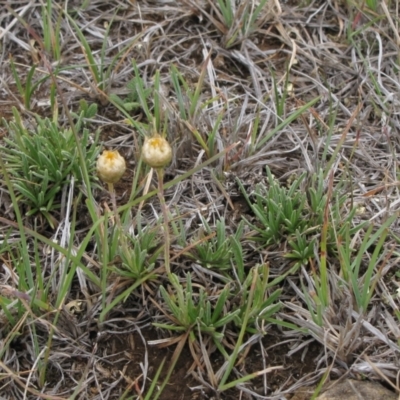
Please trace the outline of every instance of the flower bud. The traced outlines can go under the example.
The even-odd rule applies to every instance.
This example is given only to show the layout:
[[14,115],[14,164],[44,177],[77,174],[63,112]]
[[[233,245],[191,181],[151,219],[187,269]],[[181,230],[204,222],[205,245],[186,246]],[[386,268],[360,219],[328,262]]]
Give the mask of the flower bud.
[[98,157],[97,164],[97,173],[101,180],[109,184],[118,182],[126,170],[126,166],[125,159],[121,156],[117,150],[110,151],[106,150]]
[[148,164],[151,168],[162,168],[169,164],[172,158],[172,150],[170,145],[167,140],[159,135],[152,136],[154,137],[145,139],[142,149],[142,155],[144,162]]

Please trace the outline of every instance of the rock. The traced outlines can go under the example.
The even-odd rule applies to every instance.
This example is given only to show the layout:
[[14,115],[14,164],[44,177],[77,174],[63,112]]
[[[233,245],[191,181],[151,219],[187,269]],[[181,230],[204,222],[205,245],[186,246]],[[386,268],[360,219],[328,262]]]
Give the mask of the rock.
[[291,399],[289,400],[309,400],[313,394],[315,390],[315,387],[305,387],[298,389]]
[[387,389],[379,383],[366,381],[360,381],[348,379],[338,382],[340,383],[330,382],[328,390],[318,396],[316,400],[397,400],[398,398],[396,394]]

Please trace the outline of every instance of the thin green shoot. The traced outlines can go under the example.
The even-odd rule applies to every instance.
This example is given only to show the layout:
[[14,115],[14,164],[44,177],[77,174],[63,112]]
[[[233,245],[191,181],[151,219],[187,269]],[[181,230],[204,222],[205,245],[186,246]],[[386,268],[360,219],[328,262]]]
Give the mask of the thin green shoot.
[[52,0],[47,0],[46,4],[42,4],[43,41],[44,49],[46,50],[47,54],[51,54],[53,58],[58,61],[61,59],[61,46],[59,38],[60,38],[61,26],[62,18],[62,14],[60,11],[57,17],[57,21],[55,26],[52,21],[53,11],[53,4]]
[[[175,368],[177,361],[178,361],[182,351],[185,344],[188,339],[189,333],[189,331],[182,335],[172,356],[171,362],[169,367],[165,378],[154,398],[151,399],[154,400],[158,400],[158,399],[162,393],[165,387],[168,383]],[[149,399],[151,398],[146,396],[146,400],[151,400]]]
[[108,41],[107,41],[113,21],[117,14],[118,8],[107,25],[105,36],[100,53],[100,63],[96,61],[96,60],[86,37],[72,17],[64,10],[63,11],[71,24],[73,25],[74,29],[78,36],[81,44],[84,55],[87,61],[87,65],[91,73],[95,85],[93,88],[97,93],[101,103],[105,104],[110,100],[108,95],[109,89],[109,80],[112,70],[122,54],[131,46],[130,44],[124,47],[111,61],[110,65],[106,68],[105,60],[106,58],[106,48]]
[[227,49],[239,43],[245,39],[258,28],[257,19],[261,16],[261,12],[265,10],[265,6],[268,0],[261,0],[255,8],[255,1],[242,2],[236,9],[235,0],[217,0],[219,10],[213,6],[214,10],[223,23],[227,32],[223,32],[226,36],[224,44]]
[[[154,126],[154,121],[153,123],[154,116],[150,110],[149,105],[149,96],[146,90],[145,85],[135,61],[133,59],[132,63],[135,79],[134,79],[137,96],[138,94],[140,104],[145,114],[149,124],[149,126]],[[159,77],[157,85],[159,86]]]
[[276,114],[279,124],[284,119],[285,115],[286,102],[288,93],[287,87],[289,82],[289,76],[288,65],[286,70],[284,86],[281,94],[280,92],[274,71],[271,69],[272,82],[274,91],[274,95]]
[[336,161],[337,160],[337,156],[342,148],[345,142],[348,133],[350,129],[353,125],[353,123],[355,119],[358,115],[362,108],[362,103],[359,103],[354,111],[350,117],[342,133],[338,143],[335,147],[335,149],[331,155],[329,160],[325,168],[325,178],[329,172],[330,171],[331,171],[333,165]]
[[320,248],[320,281],[318,285],[316,286],[319,297],[323,307],[327,307],[329,304],[330,295],[329,292],[329,286],[327,266],[327,243],[328,237],[329,215],[329,210],[330,202],[332,197],[333,189],[333,173],[332,171],[329,180],[328,192],[325,205],[323,217],[323,222],[321,235]]
[[233,25],[235,21],[235,19],[234,2],[230,0],[217,0],[217,2],[223,17],[225,25],[230,29]]
[[[352,262],[352,252],[345,248],[342,243],[338,242],[338,247],[340,258],[341,268],[343,272],[343,276],[347,278],[356,302],[358,309],[365,312],[367,309],[374,291],[376,281],[372,277],[377,265],[388,233],[388,229],[397,217],[396,215],[393,215],[381,224],[377,230],[373,233],[374,227],[372,224],[368,227],[356,256]],[[374,246],[374,250],[369,260],[366,271],[362,278],[362,284],[360,289],[361,268],[363,264],[363,258],[371,246]]]
[[241,327],[238,338],[235,345],[234,349],[228,360],[224,373],[219,383],[218,388],[221,391],[227,390],[230,386],[229,384],[227,385],[226,383],[234,367],[242,345],[244,338],[244,336],[247,330],[248,324],[250,317],[251,307],[253,300],[256,284],[258,277],[258,273],[257,269],[252,269],[252,280],[247,303],[246,308],[244,313]]
[[[210,55],[209,54],[203,64],[200,76],[194,91],[190,87],[182,75],[175,66],[171,66],[171,78],[178,101],[179,113],[183,123],[193,135],[196,140],[205,151],[208,157],[211,157],[209,147],[200,132],[196,128],[196,117],[198,113],[202,108],[200,100],[200,96],[202,92],[205,76],[207,72],[207,65]],[[184,89],[184,93],[182,90],[181,85]],[[189,110],[187,112],[186,110],[188,106]]]
[[[32,97],[35,91],[42,83],[48,79],[47,75],[41,78],[34,82],[34,78],[37,67],[36,64],[30,67],[26,77],[25,83],[23,84],[20,78],[20,74],[17,69],[14,60],[10,57],[10,65],[12,74],[14,78],[15,83],[19,93],[22,99],[25,109],[29,111],[31,108],[31,103]],[[21,64],[17,64],[18,66],[23,67]]]
[[[155,390],[157,384],[165,363],[166,358],[163,358],[159,367],[156,372],[149,389],[144,399],[145,400],[151,400]],[[162,393],[162,391],[163,390],[159,389],[159,393]]]
[[[23,249],[28,249],[28,244],[24,224],[19,206],[15,192],[7,169],[4,163],[2,155],[0,158],[0,167],[5,181],[8,189],[8,192],[10,196],[17,221],[18,229],[20,236],[20,242]],[[31,288],[35,287],[33,273],[30,267],[31,265],[29,258],[28,251],[22,251],[22,260],[23,264],[26,268],[26,277],[28,285]]]
[[257,142],[256,149],[260,149],[269,139],[299,117],[299,116],[310,108],[312,107],[320,100],[321,96],[319,96],[304,105],[294,112],[283,121],[275,128],[272,130],[264,137]]
[[188,89],[188,85],[175,65],[172,65],[170,70],[172,83],[174,88],[177,99],[179,110],[181,120],[187,120],[188,118],[186,111],[186,104],[182,90],[181,83],[187,93]]
[[220,128],[221,123],[226,111],[226,106],[223,107],[223,108],[218,115],[218,116],[215,122],[212,130],[208,137],[207,142],[207,147],[209,150],[209,154],[207,155],[211,157],[215,154],[216,148],[216,137],[218,132]]
[[203,62],[201,69],[201,72],[197,83],[195,89],[194,93],[190,96],[190,102],[189,115],[190,115],[192,120],[193,120],[199,108],[200,104],[200,96],[202,92],[203,88],[204,80],[207,73],[207,65],[209,61],[211,56],[211,52],[209,52],[206,58]]

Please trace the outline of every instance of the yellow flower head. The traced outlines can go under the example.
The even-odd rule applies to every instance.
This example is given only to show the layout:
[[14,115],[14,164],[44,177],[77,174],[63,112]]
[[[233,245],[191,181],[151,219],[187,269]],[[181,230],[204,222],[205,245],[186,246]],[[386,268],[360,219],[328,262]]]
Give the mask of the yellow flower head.
[[156,135],[151,138],[146,138],[143,145],[142,149],[142,153],[143,159],[150,167],[155,168],[162,168],[169,164],[172,158],[172,150],[170,145],[167,140],[159,135]]
[[107,183],[114,183],[118,182],[126,170],[126,166],[125,159],[120,155],[118,151],[114,150],[112,151],[106,150],[98,157],[97,164],[97,173],[101,180]]

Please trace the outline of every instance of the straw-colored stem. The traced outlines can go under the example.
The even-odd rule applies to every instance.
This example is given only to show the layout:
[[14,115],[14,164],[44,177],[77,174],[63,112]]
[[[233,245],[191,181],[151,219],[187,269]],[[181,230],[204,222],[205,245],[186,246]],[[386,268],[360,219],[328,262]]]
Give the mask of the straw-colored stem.
[[117,226],[119,232],[121,245],[122,245],[122,249],[126,256],[128,256],[128,245],[122,228],[122,224],[120,219],[117,206],[116,199],[115,189],[113,183],[108,183],[108,188],[110,193],[113,210],[114,213],[115,223]]
[[170,265],[170,242],[168,216],[168,209],[165,201],[163,184],[164,172],[165,171],[162,168],[156,169],[158,178],[158,194],[160,202],[163,215],[164,223],[164,258],[165,268],[168,276],[171,272]]
[[[117,207],[116,198],[115,188],[113,183],[108,183],[108,189],[110,194],[115,223],[117,231],[120,245],[121,243],[122,250],[127,258],[129,255],[128,246],[127,241],[122,229],[122,226]],[[108,255],[108,244],[104,242],[104,269],[102,273],[101,285],[103,293],[102,294],[102,309],[104,310],[106,307],[106,300],[107,270],[106,266],[109,262]],[[106,316],[102,314],[101,323]],[[104,239],[107,240],[107,238]]]
[[117,208],[116,197],[114,185],[113,183],[108,183],[108,187],[111,198],[112,205],[115,219],[115,222],[119,228],[121,228],[121,224]]

